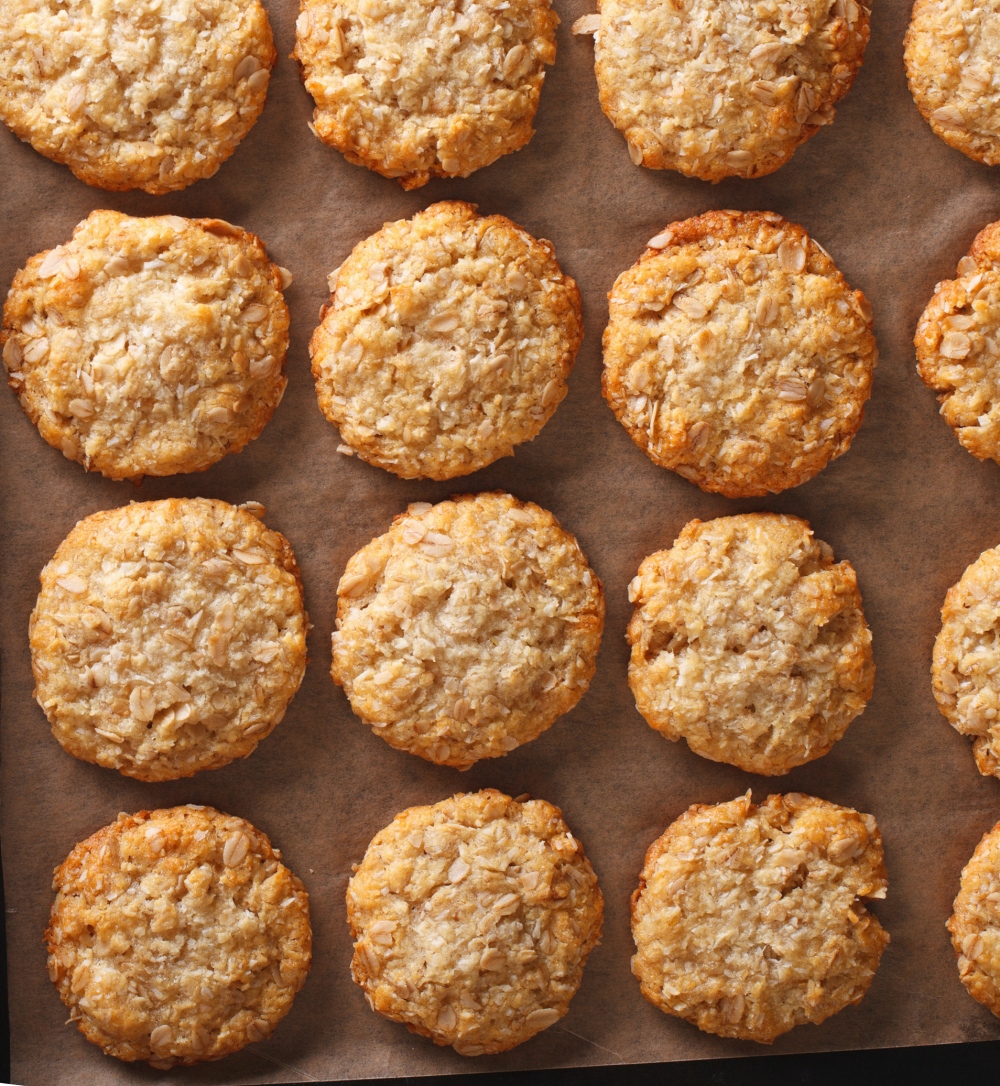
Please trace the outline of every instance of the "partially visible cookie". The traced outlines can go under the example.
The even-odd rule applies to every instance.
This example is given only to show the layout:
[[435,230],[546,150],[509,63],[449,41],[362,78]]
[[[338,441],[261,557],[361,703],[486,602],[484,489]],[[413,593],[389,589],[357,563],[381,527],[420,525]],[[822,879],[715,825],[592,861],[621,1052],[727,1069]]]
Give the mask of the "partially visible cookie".
[[407,478],[449,479],[470,473],[512,453],[516,444],[535,438],[567,393],[566,382],[583,335],[580,296],[575,282],[560,270],[551,242],[535,239],[503,216],[479,217],[473,205],[449,201],[434,204],[411,219],[391,223],[359,244],[330,278],[331,302],[311,340],[310,351],[321,409],[360,458]]
[[405,810],[375,836],[349,884],[347,895],[348,920],[355,943],[351,973],[374,1011],[466,1056],[499,1053],[522,1043],[564,1017],[581,982],[584,964],[600,937],[604,901],[594,871],[557,808],[542,800],[516,801],[497,791],[489,789]]
[[690,1021],[706,1032],[767,1044],[797,1025],[822,1021],[865,996],[890,937],[861,899],[886,897],[887,881],[880,834],[873,816],[798,793],[771,796],[757,808],[749,794],[716,806],[694,805],[669,826],[648,850],[638,889],[632,895],[632,930],[636,948],[631,967],[647,1000],[665,1012]]
[[54,875],[55,898],[46,935],[49,975],[82,1034],[107,1054],[126,1061],[144,1060],[161,1069],[218,1059],[269,1036],[289,1010],[311,967],[311,942],[308,895],[302,883],[281,862],[281,853],[250,823],[206,807],[192,805],[124,815],[76,846]]
[[458,6],[441,5],[429,0],[301,0],[293,57],[300,62],[305,86],[315,102],[312,130],[325,143],[342,152],[349,161],[397,179],[408,190],[424,185],[432,177],[465,176],[528,143],[547,66],[555,62],[555,29],[559,21],[548,0],[469,0]]
[[70,754],[145,781],[172,780],[248,756],[281,720],[305,673],[307,620],[297,565],[287,540],[245,509],[209,499],[168,499],[99,512],[79,522],[41,573],[41,589],[29,627],[36,700],[45,712],[57,740]]
[[954,901],[954,911],[947,924],[956,954],[960,979],[974,999],[1000,1018],[1000,822],[983,836],[962,872],[960,890]]
[[620,275],[609,294],[610,320],[604,335],[603,395],[634,441],[656,464],[672,469],[705,490],[733,497],[764,495],[801,484],[847,450],[862,421],[877,358],[870,306],[861,291],[852,291],[825,250],[796,225],[771,212],[713,211],[669,226],[652,240],[637,264]]
[[854,570],[846,560],[834,565],[832,548],[814,538],[807,522],[794,516],[757,513],[687,523],[672,549],[647,556],[629,587],[629,597],[636,607],[626,635],[631,647],[628,681],[644,719],[669,740],[684,738],[695,753],[759,774],[778,775],[828,752],[869,700],[875,679],[870,637]]
[[68,165],[75,175],[88,184],[115,191],[139,188],[155,195],[184,188],[196,180],[212,176],[236,148],[261,113],[276,53],[266,11],[257,0],[135,0],[109,6],[85,0],[6,0],[0,8],[0,117],[16,134],[48,158]]
[[280,401],[285,388],[284,361],[288,343],[289,314],[282,295],[292,276],[271,262],[259,237],[220,220],[163,216],[136,219],[113,211],[95,211],[77,227],[70,242],[34,256],[16,275],[4,307],[0,336],[9,384],[46,441],[86,467],[115,480],[201,471],[257,437]]
[[355,713],[391,746],[464,770],[481,758],[501,756],[537,737],[580,700],[594,674],[604,619],[603,589],[572,535],[562,529],[551,513],[501,492],[458,497],[432,506],[416,502],[394,520],[392,528],[352,557],[338,586],[337,630],[333,636],[333,679],[344,687]]

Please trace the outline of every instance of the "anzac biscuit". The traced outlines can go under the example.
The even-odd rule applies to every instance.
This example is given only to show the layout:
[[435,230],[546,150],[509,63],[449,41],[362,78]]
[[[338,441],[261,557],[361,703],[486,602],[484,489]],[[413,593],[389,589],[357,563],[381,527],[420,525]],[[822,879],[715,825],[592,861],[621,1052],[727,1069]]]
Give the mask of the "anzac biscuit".
[[693,805],[650,847],[632,904],[632,930],[637,950],[631,964],[645,998],[663,1011],[694,1023],[699,1029],[725,1037],[769,1043],[798,1024],[819,1023],[865,995],[890,937],[860,899],[885,897],[887,881],[880,835],[874,817],[802,794],[772,795],[758,808],[747,795],[715,806]]
[[115,191],[139,188],[156,195],[184,188],[196,180],[212,176],[236,148],[261,113],[276,54],[267,14],[258,0],[130,0],[126,3],[96,4],[88,0],[6,0],[0,7],[0,119],[44,156],[69,166],[73,173],[88,184]]
[[363,459],[406,478],[448,479],[471,473],[512,452],[515,445],[535,438],[567,393],[566,380],[583,335],[579,292],[575,282],[560,271],[550,242],[533,238],[503,216],[480,217],[469,203],[441,202],[409,219],[390,223],[360,244],[330,278],[331,302],[309,344],[320,405],[327,418],[339,427],[344,441]]
[[729,176],[756,177],[771,173],[792,157],[796,147],[833,120],[836,103],[847,93],[861,65],[869,34],[869,10],[853,0],[810,0],[757,4],[744,0],[691,0],[669,4],[658,0],[601,0],[599,16],[586,16],[573,27],[577,33],[595,33],[595,66],[602,108],[615,127],[624,134],[634,164],[673,170],[715,182]]
[[79,522],[41,573],[42,586],[29,626],[36,697],[62,747],[75,756],[145,781],[172,780],[249,755],[281,720],[302,679],[305,667],[307,623],[297,565],[287,540],[246,510],[215,499],[170,499],[99,512]]
[[281,291],[291,280],[291,274],[270,262],[260,238],[220,220],[171,217],[133,218],[111,211],[95,211],[79,225],[68,243],[33,257],[16,276],[5,304],[0,340],[10,385],[46,441],[86,467],[116,480],[202,471],[258,436],[284,394],[289,318]]
[[593,869],[557,808],[542,800],[517,801],[490,789],[406,810],[375,837],[347,887],[348,920],[355,943],[351,972],[374,1011],[466,1056],[505,1052],[563,1018],[580,984],[587,957],[599,941],[604,902]]
[[947,925],[958,961],[959,978],[973,997],[1000,1018],[1000,822],[979,841],[971,859],[962,871],[960,890],[954,902],[954,911]]
[[49,973],[80,1032],[109,1055],[125,1061],[146,1060],[159,1069],[217,1059],[267,1037],[289,1010],[311,967],[311,939],[308,896],[301,882],[287,869],[265,835],[244,820],[192,805],[124,815],[76,846],[54,875],[55,898],[46,935]]
[[644,719],[671,741],[684,738],[695,753],[756,773],[774,776],[827,753],[870,699],[875,678],[870,636],[854,571],[847,561],[834,564],[831,547],[814,539],[808,524],[797,517],[764,513],[689,522],[670,551],[659,551],[644,560],[628,591],[635,610],[626,635],[631,647],[628,681]]
[[392,746],[464,770],[481,758],[498,757],[537,737],[580,700],[594,674],[604,619],[603,591],[573,536],[561,529],[553,514],[500,492],[458,497],[434,506],[417,502],[396,518],[391,529],[352,557],[338,586],[337,632],[333,635],[333,679],[344,687],[356,714]]
[[547,66],[556,60],[555,28],[560,21],[547,0],[467,0],[460,4],[440,4],[430,0],[301,0],[293,57],[300,62],[306,88],[315,101],[313,131],[320,140],[342,152],[349,161],[397,179],[408,190],[424,185],[432,176],[463,177],[528,143]]
[[610,321],[604,335],[603,395],[635,442],[656,464],[672,469],[704,489],[731,497],[759,496],[804,483],[848,448],[861,423],[877,358],[870,307],[861,292],[851,290],[827,253],[799,227],[770,212],[715,211],[671,225],[653,239],[638,263],[620,275],[609,295]]
[[968,255],[960,260],[956,279],[939,283],[918,324],[915,339],[919,373],[925,383],[939,393],[942,414],[964,447],[980,460],[991,458],[1000,463],[1000,223],[993,223],[984,228],[975,239]]

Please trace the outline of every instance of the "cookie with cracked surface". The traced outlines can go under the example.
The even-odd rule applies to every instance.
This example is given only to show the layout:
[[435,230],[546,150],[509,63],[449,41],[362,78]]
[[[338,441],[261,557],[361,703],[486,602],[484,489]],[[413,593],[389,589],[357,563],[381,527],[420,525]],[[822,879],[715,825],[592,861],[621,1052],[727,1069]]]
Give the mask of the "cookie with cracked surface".
[[49,975],[82,1034],[109,1055],[128,1062],[144,1060],[162,1069],[218,1059],[269,1036],[305,982],[312,961],[308,895],[302,883],[288,870],[266,836],[243,819],[193,805],[117,816],[117,820],[77,845],[54,874],[55,897],[46,934]]
[[654,0],[601,0],[599,16],[585,16],[573,29],[579,33],[595,33],[595,68],[603,112],[627,140],[630,157],[636,165],[671,170],[715,182],[729,176],[756,177],[771,173],[790,159],[796,148],[834,118],[836,103],[847,93],[861,65],[870,30],[869,9],[853,0],[805,0],[799,3],[754,4],[746,0],[693,0],[667,4]]
[[358,245],[330,279],[331,300],[309,345],[320,408],[359,457],[405,478],[451,479],[481,469],[539,433],[568,391],[566,383],[584,332],[577,284],[560,270],[551,242],[535,239],[502,215],[478,216],[473,205],[450,201],[432,205],[409,220],[390,223]]
[[1000,900],[1000,822],[983,836],[962,872],[959,892],[954,901],[953,914],[947,923],[956,955],[960,980],[973,997],[1000,1018],[1000,911],[997,904]]
[[277,58],[265,8],[256,0],[129,0],[128,4],[96,5],[88,0],[6,0],[0,8],[0,119],[44,156],[68,166],[86,184],[117,192],[137,188],[153,194],[167,193],[213,175],[244,138],[263,110],[270,73]]
[[705,1032],[767,1044],[797,1025],[820,1022],[864,997],[890,937],[861,899],[886,897],[887,881],[880,834],[874,817],[803,794],[771,795],[758,808],[746,796],[714,806],[692,805],[648,850],[639,885],[632,897],[633,974],[639,979],[643,996],[666,1013],[688,1020]]
[[466,1056],[497,1053],[517,1046],[564,1017],[579,986],[588,955],[599,942],[604,902],[593,869],[557,808],[542,800],[517,801],[493,789],[459,795],[430,806],[409,807],[375,836],[349,884],[347,894],[348,922],[355,942],[351,973],[374,1011]]
[[229,453],[237,452],[259,435],[284,394],[289,317],[282,293],[292,275],[271,262],[259,237],[221,220],[171,217],[133,218],[113,211],[95,211],[76,228],[70,242],[32,257],[16,275],[4,307],[0,341],[9,384],[46,441],[72,459],[115,480],[203,471]]
[[168,499],[95,513],[79,522],[41,573],[41,588],[29,628],[36,698],[62,747],[74,756],[146,781],[173,780],[248,756],[279,723],[304,676],[308,622],[297,565],[287,540],[245,509],[209,499]]
[[352,557],[338,586],[337,629],[333,636],[333,678],[346,692],[355,713],[389,744],[435,762],[466,770],[479,759],[500,756],[537,737],[580,700],[594,674],[604,621],[603,589],[572,535],[561,528],[552,513],[499,492],[460,496],[433,506],[416,502],[394,520],[392,528]]
[[933,297],[919,320],[915,336],[918,372],[926,384],[939,393],[940,411],[962,445],[980,460],[991,458],[1000,463],[1000,223],[991,223],[977,235],[968,254],[959,262],[956,279],[938,283]]
[[640,261],[619,276],[609,294],[610,320],[604,334],[603,395],[636,444],[658,465],[672,469],[705,490],[732,497],[761,496],[804,483],[848,448],[861,423],[877,358],[870,307],[862,292],[851,290],[827,253],[802,228],[771,212],[714,211],[671,225],[651,240]]
[[399,180],[405,190],[420,187],[432,177],[464,177],[528,143],[547,66],[555,62],[555,29],[560,21],[548,0],[469,0],[459,5],[438,4],[430,0],[301,0],[293,57],[299,61],[305,86],[315,102],[312,129],[320,140],[343,153],[348,161]]
[[647,556],[629,587],[629,599],[636,607],[626,635],[631,648],[629,684],[641,714],[651,726],[673,741],[684,738],[696,754],[759,774],[777,775],[826,754],[865,707],[872,693],[874,677],[871,635],[864,617],[855,571],[846,560],[835,564],[829,545],[814,539],[808,523],[794,516],[756,513],[687,523],[672,548]]

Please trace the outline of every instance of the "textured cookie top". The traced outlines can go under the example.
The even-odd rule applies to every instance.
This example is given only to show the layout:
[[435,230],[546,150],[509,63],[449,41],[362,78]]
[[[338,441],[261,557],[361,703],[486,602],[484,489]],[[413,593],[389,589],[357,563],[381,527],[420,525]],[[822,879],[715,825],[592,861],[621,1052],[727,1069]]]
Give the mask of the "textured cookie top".
[[960,890],[954,902],[954,911],[947,925],[958,960],[958,968],[961,981],[975,999],[1000,1017],[1000,822],[979,841],[972,857],[962,872]]
[[547,65],[555,62],[555,28],[560,21],[547,0],[467,0],[442,4],[431,0],[301,0],[294,56],[301,64],[305,85],[315,102],[313,130],[321,140],[343,152],[348,160],[399,180],[407,190],[424,185],[432,176],[465,176],[528,143]]
[[347,693],[354,711],[392,746],[465,770],[480,758],[501,756],[539,735],[581,699],[595,671],[604,618],[603,591],[573,536],[563,530],[550,512],[502,493],[462,496],[433,506],[416,502],[394,520],[392,528],[352,557],[338,586],[337,632],[333,636],[333,678]]
[[516,1046],[562,1018],[579,986],[585,962],[600,937],[603,901],[593,869],[556,807],[542,800],[517,802],[492,789],[406,810],[375,836],[349,885],[347,895],[348,918],[355,944],[351,973],[375,1011],[467,1056],[501,1052]]
[[967,256],[959,262],[956,279],[939,283],[918,324],[915,339],[919,373],[923,380],[940,394],[941,413],[965,448],[980,460],[991,458],[1000,462],[1000,223],[991,223],[978,234]]
[[84,182],[109,190],[142,189],[155,195],[186,187],[196,180],[213,175],[245,136],[263,109],[270,73],[277,57],[265,8],[256,0],[116,0],[101,4],[88,0],[5,0],[0,7],[0,119],[44,156],[65,164]]
[[975,160],[991,165],[1000,163],[1000,0],[916,0],[905,40],[905,62],[910,91],[919,110],[934,132],[947,143]]
[[96,513],[77,524],[41,573],[41,590],[30,623],[30,639],[37,698],[60,744],[72,755],[147,781],[176,779],[249,755],[280,721],[305,672],[307,622],[297,567],[288,541],[247,511],[212,499],[170,499]]
[[441,202],[409,219],[391,223],[359,244],[331,278],[331,303],[309,345],[321,409],[359,456],[404,478],[448,479],[470,473],[512,453],[515,445],[535,437],[567,393],[566,379],[583,336],[580,295],[575,282],[560,271],[551,242],[535,239],[503,216],[480,217],[469,203]]
[[311,967],[311,943],[308,896],[301,882],[285,867],[266,836],[244,820],[194,805],[124,815],[76,846],[54,875],[55,897],[47,933],[49,975],[82,1034],[108,1054],[127,1061],[146,1060],[160,1068],[217,1059],[267,1037],[290,1008]]
[[173,217],[132,218],[112,211],[95,211],[79,225],[68,243],[32,257],[16,276],[4,306],[1,340],[10,385],[47,442],[86,467],[116,479],[204,470],[228,453],[239,451],[259,434],[280,401],[287,383],[283,370],[290,318],[281,291],[292,278],[270,261],[259,237],[220,220]]
[[772,172],[790,158],[797,146],[834,119],[834,105],[847,93],[860,66],[869,36],[869,10],[852,0],[802,0],[762,4],[744,0],[687,0],[671,4],[656,0],[601,0],[599,26],[596,35],[595,66],[603,111],[627,139],[632,160],[647,167],[672,169],[713,182],[728,176],[756,177]]
[[860,899],[885,897],[887,885],[881,839],[874,817],[802,794],[772,795],[758,808],[747,796],[715,806],[693,805],[650,847],[632,904],[632,930],[637,949],[631,963],[645,998],[665,1012],[691,1021],[706,1033],[767,1043],[803,1022],[819,1023],[849,1004],[859,1002],[869,986],[889,936]]
[[697,754],[764,775],[780,774],[827,753],[870,699],[875,676],[870,637],[854,570],[847,561],[834,564],[831,547],[814,539],[808,524],[797,517],[764,513],[689,522],[671,549],[646,557],[628,589],[635,609],[627,634],[631,650],[629,681],[638,708],[649,724],[673,741],[683,737]]
[[826,252],[799,227],[770,212],[715,211],[671,225],[653,239],[638,263],[620,275],[609,294],[610,320],[604,335],[604,396],[633,439],[656,464],[673,469],[705,490],[733,497],[763,495],[803,483],[847,449],[861,422],[877,358],[870,307],[861,292],[851,290]]

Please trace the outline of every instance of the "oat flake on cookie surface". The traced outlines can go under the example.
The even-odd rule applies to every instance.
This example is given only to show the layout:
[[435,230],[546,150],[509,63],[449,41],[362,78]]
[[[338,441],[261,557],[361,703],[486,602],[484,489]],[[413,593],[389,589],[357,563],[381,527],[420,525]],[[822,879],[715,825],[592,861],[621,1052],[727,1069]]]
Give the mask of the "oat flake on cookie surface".
[[493,789],[405,810],[375,836],[349,884],[347,896],[348,920],[355,943],[351,972],[373,1010],[465,1056],[498,1053],[522,1043],[564,1017],[579,986],[588,955],[599,942],[604,902],[592,866],[556,807],[542,800],[517,801]]
[[951,934],[961,980],[971,995],[1000,1018],[1000,822],[983,836],[962,872],[959,892],[954,902],[954,911],[946,926]]
[[331,300],[309,345],[320,406],[327,418],[340,428],[342,439],[363,459],[406,478],[448,479],[468,474],[512,453],[515,445],[535,438],[567,393],[566,381],[584,333],[577,284],[560,270],[551,242],[535,239],[503,216],[480,217],[471,204],[449,201],[435,204],[410,219],[391,223],[359,244],[330,279]]
[[713,211],[669,226],[653,238],[639,261],[619,276],[609,294],[610,320],[604,334],[603,395],[634,441],[655,463],[673,470],[707,491],[734,497],[760,496],[804,483],[848,448],[862,421],[877,358],[870,306],[861,291],[852,291],[825,250],[796,225],[771,212]]
[[0,119],[41,154],[66,165],[85,183],[113,191],[139,188],[153,194],[167,193],[213,175],[246,135],[262,111],[276,54],[267,14],[256,0],[4,0],[0,4]]
[[301,64],[304,83],[315,103],[312,129],[320,140],[342,152],[349,161],[397,179],[407,190],[424,185],[431,177],[463,177],[528,143],[547,66],[555,62],[555,29],[559,21],[548,0],[341,0],[301,0],[294,56]]
[[345,689],[355,713],[391,746],[464,770],[480,759],[501,756],[537,737],[580,700],[594,674],[604,619],[603,590],[574,537],[562,529],[551,513],[500,492],[461,496],[434,506],[416,502],[394,520],[392,528],[352,557],[338,586],[337,630],[333,636],[333,679]]
[[599,16],[587,16],[573,28],[577,33],[595,33],[595,67],[603,111],[628,141],[629,154],[636,165],[673,170],[714,182],[729,176],[756,177],[773,172],[791,157],[797,146],[833,120],[836,103],[847,93],[860,67],[869,35],[869,9],[854,0],[770,0],[764,3],[737,0],[601,0]]
[[113,211],[95,211],[77,227],[70,242],[32,257],[16,275],[4,307],[0,344],[9,384],[46,441],[71,459],[116,480],[205,470],[228,453],[237,452],[259,435],[284,394],[289,317],[282,292],[292,275],[271,262],[259,237],[221,220],[162,216],[136,219]]
[[169,499],[95,513],[79,522],[41,573],[41,589],[29,626],[36,697],[61,745],[72,755],[145,781],[174,780],[248,756],[281,720],[305,673],[307,620],[297,565],[287,540],[245,509],[209,499]]
[[287,869],[265,835],[244,820],[204,807],[191,805],[124,815],[76,846],[54,875],[55,897],[46,934],[49,974],[80,1032],[109,1055],[125,1061],[145,1060],[160,1069],[218,1059],[270,1036],[306,980],[312,961],[308,895],[302,883]]
[[748,794],[714,806],[692,805],[650,847],[632,904],[632,930],[637,950],[631,964],[645,998],[665,1012],[689,1020],[705,1032],[767,1044],[796,1025],[820,1022],[865,996],[890,937],[861,899],[886,897],[887,881],[880,834],[874,817],[799,793],[769,796],[758,808]]

